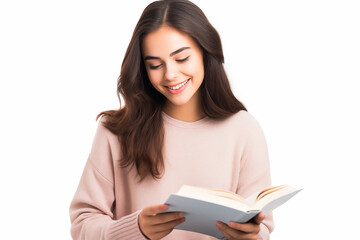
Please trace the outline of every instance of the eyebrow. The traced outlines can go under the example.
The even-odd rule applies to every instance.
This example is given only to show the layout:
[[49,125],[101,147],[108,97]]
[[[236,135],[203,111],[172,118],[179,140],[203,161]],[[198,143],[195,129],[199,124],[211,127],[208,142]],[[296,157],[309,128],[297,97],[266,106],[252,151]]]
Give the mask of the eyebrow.
[[[169,56],[171,57],[174,56],[174,55],[179,53],[187,49],[190,49],[190,47],[183,47],[171,53],[170,54]],[[158,57],[151,56],[147,56],[143,59],[146,60],[157,59],[161,59]]]

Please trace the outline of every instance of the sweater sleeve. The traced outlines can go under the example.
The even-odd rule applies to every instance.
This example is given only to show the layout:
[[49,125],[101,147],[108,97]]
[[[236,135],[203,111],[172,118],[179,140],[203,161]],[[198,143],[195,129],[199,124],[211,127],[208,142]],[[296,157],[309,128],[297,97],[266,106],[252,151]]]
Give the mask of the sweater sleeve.
[[83,239],[92,240],[107,239],[111,240],[120,239],[145,239],[140,230],[138,224],[138,216],[141,210],[115,220],[113,212],[113,207],[115,203],[113,161],[108,136],[109,132],[100,122],[97,129],[90,154],[86,164],[75,195],[70,205],[71,233],[73,239]]
[[[237,188],[237,193],[242,196],[247,197],[261,189],[271,186],[270,168],[267,145],[264,134],[260,125],[253,116],[246,112],[247,118],[246,141],[243,154],[241,160],[240,165],[239,184]],[[261,229],[259,235],[259,240],[267,240],[270,238],[270,234],[274,228],[272,213],[266,214],[266,216],[262,224],[260,225]]]

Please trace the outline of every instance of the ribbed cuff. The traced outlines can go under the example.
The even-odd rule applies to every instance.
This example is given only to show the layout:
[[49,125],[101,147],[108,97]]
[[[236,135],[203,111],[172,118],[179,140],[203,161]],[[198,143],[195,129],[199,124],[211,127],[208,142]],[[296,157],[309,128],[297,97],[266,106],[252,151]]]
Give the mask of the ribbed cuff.
[[258,235],[258,240],[269,240],[270,238],[270,234],[269,230],[265,224],[260,224],[260,231]]
[[141,210],[138,211],[133,213],[129,215],[125,216],[120,219],[113,222],[108,228],[105,235],[105,239],[110,240],[120,240],[127,239],[142,240],[146,240],[145,236],[142,233],[139,227],[138,222],[138,217]]

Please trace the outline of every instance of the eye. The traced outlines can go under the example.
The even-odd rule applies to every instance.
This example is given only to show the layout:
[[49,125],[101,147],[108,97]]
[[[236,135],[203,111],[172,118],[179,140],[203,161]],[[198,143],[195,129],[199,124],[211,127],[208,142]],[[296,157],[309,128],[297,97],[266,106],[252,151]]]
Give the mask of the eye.
[[189,56],[185,57],[186,58],[175,60],[178,62],[186,62],[184,61],[188,60]]
[[162,65],[160,64],[158,65],[154,65],[156,66],[150,65],[149,68],[152,69],[157,69]]

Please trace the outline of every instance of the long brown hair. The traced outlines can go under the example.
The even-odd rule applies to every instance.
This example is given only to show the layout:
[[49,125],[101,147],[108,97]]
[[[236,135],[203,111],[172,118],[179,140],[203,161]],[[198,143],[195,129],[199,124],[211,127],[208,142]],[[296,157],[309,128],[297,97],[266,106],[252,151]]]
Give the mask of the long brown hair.
[[191,36],[203,51],[204,65],[204,80],[199,90],[203,109],[207,116],[214,119],[223,119],[241,110],[246,110],[245,106],[237,100],[231,90],[230,85],[223,66],[224,59],[220,37],[217,32],[209,22],[201,9],[191,2],[186,0],[165,0],[154,2],[147,6],[143,12],[136,26],[124,57],[117,86],[117,94],[120,102],[120,94],[124,98],[125,105],[117,110],[102,111],[97,117],[96,121],[100,116],[105,115],[104,126],[118,136],[122,152],[121,167],[135,166],[141,181],[150,174],[155,179],[160,179],[164,169],[163,153],[164,135],[162,111],[166,98],[153,87],[149,81],[142,57],[141,46],[142,39],[149,33],[154,31],[165,24]]

